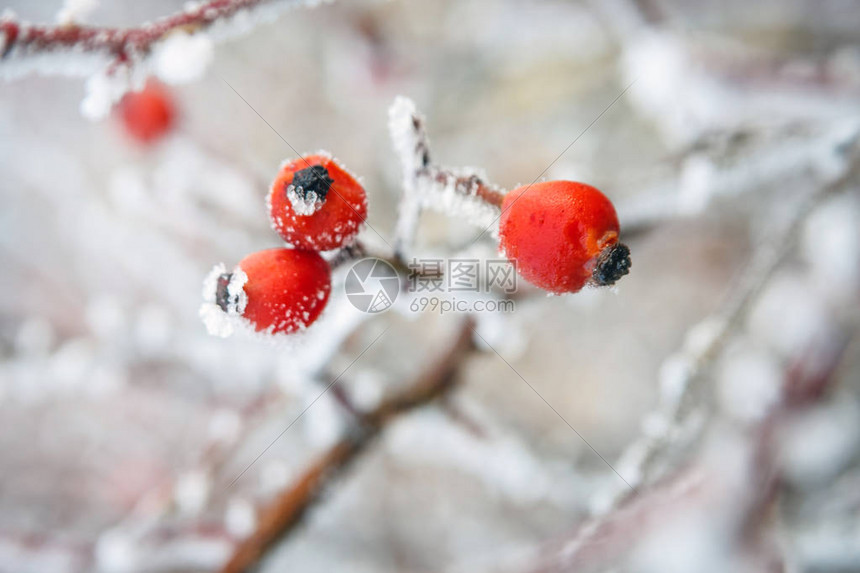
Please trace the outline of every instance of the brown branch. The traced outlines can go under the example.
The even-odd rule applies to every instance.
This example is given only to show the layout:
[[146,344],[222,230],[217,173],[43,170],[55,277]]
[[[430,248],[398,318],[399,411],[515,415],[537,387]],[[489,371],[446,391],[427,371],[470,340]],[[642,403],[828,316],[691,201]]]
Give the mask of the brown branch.
[[433,165],[428,165],[419,169],[416,173],[417,178],[426,177],[443,186],[452,188],[458,194],[468,197],[474,196],[495,207],[501,208],[505,194],[499,188],[484,181],[478,176],[474,174],[466,175],[460,175],[446,168]]
[[233,554],[221,571],[225,573],[242,573],[260,561],[266,552],[291,531],[300,522],[303,515],[319,498],[324,486],[352,463],[380,433],[391,419],[414,408],[425,404],[445,394],[453,386],[456,373],[463,359],[473,348],[471,333],[473,324],[471,319],[465,319],[460,327],[456,336],[449,346],[408,388],[385,399],[373,410],[357,417],[356,430],[326,451],[307,467],[301,476],[273,499],[260,513],[256,530],[237,546]]
[[87,26],[74,24],[58,25],[36,25],[11,18],[0,20],[0,51],[0,70],[8,60],[43,59],[46,54],[83,53],[105,57],[110,64],[128,64],[131,60],[148,55],[155,44],[177,30],[194,33],[207,29],[217,23],[262,6],[281,3],[288,7],[306,3],[302,0],[210,0],[194,7],[133,28]]

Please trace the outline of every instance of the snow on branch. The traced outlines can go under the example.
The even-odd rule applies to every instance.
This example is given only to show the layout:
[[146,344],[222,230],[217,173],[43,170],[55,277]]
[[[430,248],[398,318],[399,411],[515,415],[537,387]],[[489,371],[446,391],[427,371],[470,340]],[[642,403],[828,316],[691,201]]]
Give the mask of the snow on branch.
[[422,208],[429,208],[449,215],[466,218],[479,227],[493,226],[498,217],[504,194],[502,189],[488,182],[484,172],[476,168],[448,169],[431,163],[429,143],[424,126],[424,118],[417,110],[413,101],[403,96],[396,98],[389,110],[389,131],[394,147],[402,166],[404,191],[395,232],[395,249],[398,255],[411,247]]
[[455,376],[465,357],[474,350],[472,339],[473,320],[467,318],[463,320],[457,332],[447,346],[431,364],[405,389],[381,401],[373,410],[366,412],[356,412],[355,429],[325,451],[302,472],[295,481],[288,485],[270,502],[260,510],[257,528],[235,548],[234,552],[221,571],[225,573],[238,573],[251,569],[267,551],[299,524],[303,515],[319,498],[321,492],[331,479],[356,459],[393,418],[412,409],[426,404],[446,394],[453,386]]
[[[759,422],[749,430],[749,442],[724,438],[706,443],[703,452],[689,463],[620,503],[610,512],[587,519],[565,539],[558,539],[541,547],[534,565],[516,570],[532,573],[558,573],[570,571],[604,571],[632,561],[636,571],[689,571],[701,562],[701,549],[720,547],[703,543],[702,532],[722,536],[719,542],[737,549],[742,561],[732,570],[764,572],[794,570],[784,564],[785,558],[765,531],[772,514],[784,473],[784,465],[780,458],[783,441],[784,424],[805,409],[818,403],[837,382],[837,375],[850,335],[847,331],[833,343],[808,349],[787,367],[780,381],[779,397]],[[679,559],[658,562],[655,568],[654,556],[674,551],[666,543],[680,547],[691,545],[695,551],[681,551]],[[841,190],[847,179],[824,189],[824,195]]]
[[[618,462],[619,471],[637,488],[654,481],[657,472],[673,449],[682,448],[691,431],[702,424],[704,420],[696,420],[696,413],[702,410],[702,386],[705,376],[732,336],[743,324],[751,308],[776,270],[792,251],[803,224],[816,206],[835,194],[846,190],[856,183],[860,162],[857,157],[860,129],[856,128],[838,138],[833,138],[823,154],[819,155],[813,171],[819,177],[819,185],[791,205],[788,213],[775,222],[773,231],[757,248],[723,308],[688,331],[683,348],[665,361],[660,373],[660,405],[646,419],[642,435],[625,449]],[[613,493],[594,503],[593,511],[598,514],[609,512],[630,495],[628,488],[616,488]]]
[[11,79],[34,73],[86,77],[110,67],[133,67],[142,63],[173,35],[193,36],[206,30],[215,40],[237,36],[248,32],[259,23],[273,20],[285,10],[299,6],[313,7],[326,0],[210,0],[191,3],[182,11],[133,28],[123,28],[88,26],[71,23],[56,25],[37,25],[22,21],[10,13],[0,18],[0,79]]

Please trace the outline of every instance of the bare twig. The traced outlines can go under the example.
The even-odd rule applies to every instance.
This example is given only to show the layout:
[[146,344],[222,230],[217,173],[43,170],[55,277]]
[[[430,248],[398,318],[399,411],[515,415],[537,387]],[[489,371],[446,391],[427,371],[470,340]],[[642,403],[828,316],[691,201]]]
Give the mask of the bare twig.
[[265,552],[291,531],[301,520],[302,514],[317,501],[324,486],[362,453],[393,417],[425,404],[444,394],[452,387],[456,373],[463,359],[473,348],[471,336],[472,319],[465,319],[453,341],[440,357],[405,390],[382,401],[374,410],[358,415],[355,430],[322,454],[308,466],[300,477],[272,500],[260,513],[256,530],[237,546],[232,556],[223,568],[221,573],[238,573],[247,570],[261,559]]

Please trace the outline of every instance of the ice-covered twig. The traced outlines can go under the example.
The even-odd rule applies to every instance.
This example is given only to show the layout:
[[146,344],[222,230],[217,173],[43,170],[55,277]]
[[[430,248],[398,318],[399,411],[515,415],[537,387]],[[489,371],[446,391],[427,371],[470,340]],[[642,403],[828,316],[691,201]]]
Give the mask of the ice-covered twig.
[[473,348],[471,319],[465,319],[451,342],[441,355],[404,390],[385,399],[373,410],[357,416],[354,430],[319,456],[296,480],[274,498],[260,513],[256,530],[238,545],[229,560],[222,569],[222,573],[238,573],[246,571],[260,560],[265,552],[291,531],[293,527],[299,523],[304,512],[317,501],[324,486],[360,454],[385,427],[392,418],[429,402],[445,394],[453,385],[456,373],[464,358]]
[[504,195],[503,190],[487,182],[486,177],[480,170],[472,168],[448,169],[432,164],[430,155],[429,144],[424,125],[424,118],[417,110],[413,101],[401,96],[396,98],[389,110],[389,132],[403,171],[403,192],[395,234],[395,255],[401,257],[412,246],[422,208],[430,208],[452,216],[466,217],[477,225],[485,227],[493,224],[497,218]]
[[709,206],[720,199],[737,197],[766,187],[780,181],[802,176],[805,172],[835,160],[839,148],[856,140],[860,127],[860,122],[856,119],[850,122],[840,122],[822,133],[803,137],[799,136],[782,137],[780,141],[759,150],[738,149],[730,142],[743,139],[743,132],[730,132],[719,139],[731,147],[730,152],[738,156],[738,160],[729,165],[719,165],[717,160],[704,152],[695,151],[685,155],[678,178],[651,185],[634,198],[618,205],[618,213],[626,238],[651,229],[668,220],[699,215],[705,212]]
[[[847,344],[847,336],[834,345],[831,341],[821,341],[822,345],[811,353],[804,353],[784,372],[778,399],[763,419],[750,432],[750,444],[720,443],[711,455],[705,455],[621,502],[611,512],[588,519],[566,538],[543,546],[532,566],[519,569],[535,573],[583,572],[613,570],[636,554],[643,539],[662,527],[679,534],[671,524],[676,515],[687,516],[698,513],[704,521],[693,521],[698,527],[709,527],[708,521],[718,521],[723,507],[731,516],[731,532],[725,532],[727,545],[722,551],[736,552],[743,557],[746,567],[742,571],[784,571],[779,565],[783,559],[764,530],[770,526],[771,506],[777,498],[781,483],[779,454],[780,442],[779,424],[802,409],[818,402],[834,382]],[[677,545],[682,546],[686,540],[676,539]],[[691,553],[693,559],[701,559],[701,555]],[[690,570],[681,567],[671,571]],[[675,549],[660,547],[662,551]]]
[[97,27],[72,24],[54,25],[36,25],[7,16],[0,20],[0,78],[12,78],[34,73],[74,76],[90,76],[111,65],[134,65],[146,59],[157,44],[175,32],[193,34],[210,30],[215,38],[229,37],[246,33],[258,22],[273,20],[284,10],[298,6],[316,6],[323,0],[210,0],[205,2],[192,2],[181,12],[132,28]]
[[[800,229],[808,214],[825,198],[855,183],[858,169],[856,154],[858,140],[855,132],[853,137],[837,142],[830,151],[830,162],[818,166],[824,183],[795,203],[791,211],[754,253],[750,262],[723,308],[694,327],[687,335],[684,348],[665,363],[661,373],[661,392],[659,406],[646,419],[643,434],[624,450],[618,464],[619,470],[635,488],[652,480],[661,460],[673,446],[677,444],[698,406],[697,398],[701,398],[700,389],[705,375],[739,325],[743,323],[748,311],[774,272],[790,253]],[[594,507],[596,513],[608,512],[631,493],[627,488],[618,488],[613,494]]]

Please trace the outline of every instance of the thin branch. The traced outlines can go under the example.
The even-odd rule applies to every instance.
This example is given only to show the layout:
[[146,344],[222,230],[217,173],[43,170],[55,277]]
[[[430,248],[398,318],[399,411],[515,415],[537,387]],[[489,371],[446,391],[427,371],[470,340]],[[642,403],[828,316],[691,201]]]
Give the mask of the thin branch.
[[486,177],[476,169],[469,168],[453,169],[438,166],[432,163],[428,140],[424,125],[426,120],[417,110],[413,101],[403,96],[396,98],[389,111],[389,130],[396,154],[400,160],[403,174],[403,197],[400,204],[397,227],[395,231],[395,255],[402,259],[405,251],[410,249],[414,240],[420,215],[423,209],[430,208],[452,216],[467,217],[478,226],[492,226],[498,216],[505,193],[502,189],[486,181]]
[[[842,160],[843,172],[829,183],[823,184],[796,203],[786,218],[755,252],[723,308],[694,327],[703,338],[703,343],[689,344],[679,355],[680,367],[669,384],[665,384],[660,403],[651,416],[662,430],[658,433],[645,432],[628,446],[620,457],[620,471],[637,487],[647,483],[672,445],[676,444],[684,426],[698,406],[696,398],[701,398],[700,388],[708,371],[735,332],[743,322],[749,310],[771,277],[791,251],[803,223],[814,208],[826,198],[847,188],[855,182],[860,168],[854,155],[858,143],[855,136],[848,144],[834,148],[833,154]],[[618,488],[609,503],[597,508],[597,512],[608,512],[629,495],[627,488]]]
[[391,419],[414,408],[421,406],[443,395],[452,388],[457,371],[463,359],[473,348],[471,335],[472,329],[472,320],[466,318],[449,346],[407,389],[384,400],[372,411],[358,415],[355,430],[322,454],[304,470],[301,476],[273,499],[260,513],[257,529],[237,546],[232,556],[223,568],[221,573],[239,573],[247,570],[260,561],[264,554],[301,522],[302,515],[320,498],[320,493],[329,482],[361,454],[366,448],[384,429]]
[[[0,77],[11,78],[35,72],[81,76],[91,75],[110,65],[127,65],[141,61],[150,54],[154,45],[176,31],[192,34],[215,27],[235,23],[233,35],[249,31],[251,18],[259,14],[262,21],[274,19],[281,11],[297,6],[311,6],[319,4],[322,0],[208,0],[194,5],[182,11],[133,28],[87,26],[74,24],[56,25],[36,25],[9,17],[0,20]],[[90,56],[76,65],[62,65],[72,56]]]
[[[780,140],[762,150],[739,147],[745,132],[736,130],[724,133],[713,141],[701,141],[695,146],[687,150],[679,160],[680,176],[648,185],[636,197],[621,202],[616,206],[626,239],[645,233],[668,220],[701,216],[718,200],[732,198],[751,193],[778,182],[802,176],[806,173],[817,168],[842,146],[857,139],[858,128],[841,122],[823,132],[803,138],[780,132]],[[730,155],[739,158],[729,165],[721,165],[718,159]],[[827,150],[822,158],[821,149]],[[722,148],[713,150],[718,144]]]
[[566,538],[547,545],[542,550],[536,564],[526,570],[532,573],[547,573],[603,571],[617,565],[647,532],[666,523],[668,517],[679,511],[688,512],[704,501],[706,507],[720,504],[722,499],[737,504],[740,527],[731,541],[745,554],[752,568],[746,570],[767,573],[784,570],[781,556],[765,532],[773,503],[777,500],[781,485],[777,452],[780,438],[779,424],[801,409],[818,402],[837,379],[836,374],[844,356],[851,333],[847,332],[837,341],[823,341],[809,352],[802,354],[785,372],[781,389],[781,398],[754,429],[751,446],[745,461],[747,470],[739,481],[716,471],[720,468],[700,461],[683,467],[642,491],[640,495],[623,500],[609,513],[588,519]]

